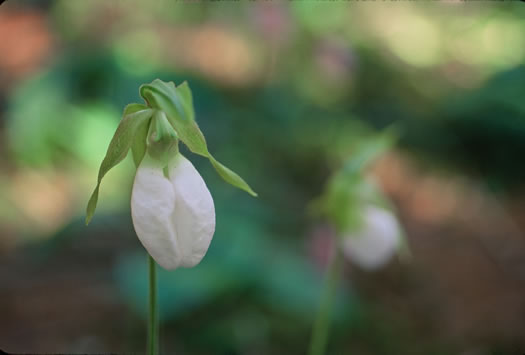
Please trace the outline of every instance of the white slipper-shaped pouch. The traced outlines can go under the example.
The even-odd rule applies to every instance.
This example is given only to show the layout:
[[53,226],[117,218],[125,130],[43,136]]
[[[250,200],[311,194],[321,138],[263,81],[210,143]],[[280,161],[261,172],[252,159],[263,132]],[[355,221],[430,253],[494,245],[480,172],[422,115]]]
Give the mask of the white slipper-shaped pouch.
[[365,208],[364,215],[364,219],[362,227],[356,231],[345,235],[342,242],[343,252],[346,258],[350,260],[364,269],[369,270],[377,269],[383,266],[393,257],[397,250],[401,239],[401,231],[400,226],[395,216],[388,210],[370,205]]
[[203,179],[190,161],[179,153],[168,165],[169,173],[169,177],[175,193],[176,199],[174,217],[175,215],[174,224],[182,251],[183,251],[180,265],[184,267],[192,267],[198,264],[206,253],[211,242],[215,229],[215,210],[212,197]]
[[212,197],[205,183],[200,175],[190,162],[180,154],[176,155],[168,165],[168,177],[165,177],[160,163],[146,154],[137,170],[132,192],[131,207],[133,224],[138,238],[156,262],[165,269],[172,270],[178,267],[192,267],[198,264],[206,254],[215,230],[215,211]]

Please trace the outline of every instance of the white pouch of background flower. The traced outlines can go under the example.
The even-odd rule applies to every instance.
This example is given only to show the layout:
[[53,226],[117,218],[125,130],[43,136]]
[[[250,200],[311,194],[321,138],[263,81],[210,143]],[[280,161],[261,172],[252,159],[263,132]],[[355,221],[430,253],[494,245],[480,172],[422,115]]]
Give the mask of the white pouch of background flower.
[[363,215],[364,221],[358,230],[347,233],[343,236],[342,247],[345,257],[364,269],[369,270],[374,270],[382,267],[394,256],[399,247],[401,240],[401,228],[394,214],[386,209],[370,205],[364,208]]

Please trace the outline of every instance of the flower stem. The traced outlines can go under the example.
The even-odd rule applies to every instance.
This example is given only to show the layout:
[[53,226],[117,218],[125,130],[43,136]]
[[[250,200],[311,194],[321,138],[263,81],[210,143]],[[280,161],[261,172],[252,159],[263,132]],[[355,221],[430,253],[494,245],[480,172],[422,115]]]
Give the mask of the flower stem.
[[148,342],[147,355],[158,355],[158,326],[159,328],[157,305],[157,291],[156,268],[156,264],[153,258],[148,254],[149,274],[149,309],[148,332]]
[[313,328],[309,351],[309,355],[320,355],[324,354],[328,338],[330,327],[330,322],[331,314],[342,267],[342,256],[336,244],[335,249],[334,257],[331,262],[327,271],[319,308]]

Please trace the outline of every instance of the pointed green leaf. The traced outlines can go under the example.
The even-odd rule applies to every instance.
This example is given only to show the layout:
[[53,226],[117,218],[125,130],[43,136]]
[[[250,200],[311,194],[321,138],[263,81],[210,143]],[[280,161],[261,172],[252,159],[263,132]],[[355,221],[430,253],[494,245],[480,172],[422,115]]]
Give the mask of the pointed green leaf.
[[194,118],[194,112],[191,92],[186,82],[176,88],[173,82],[167,83],[157,79],[150,84],[142,85],[140,89],[140,94],[151,107],[159,109],[165,112],[169,121],[172,125],[177,133],[180,139],[192,152],[205,157],[210,157],[205,139]]
[[88,203],[87,209],[86,224],[90,222],[96,208],[101,180],[107,172],[123,160],[126,156],[132,144],[138,129],[142,123],[149,120],[152,116],[153,110],[145,108],[145,105],[131,104],[126,107],[124,111],[123,117],[109,145],[106,155],[101,164],[98,175],[97,184],[95,189]]
[[217,172],[225,181],[234,186],[247,192],[256,198],[257,195],[245,181],[237,174],[219,162],[214,158],[210,155],[210,161]]

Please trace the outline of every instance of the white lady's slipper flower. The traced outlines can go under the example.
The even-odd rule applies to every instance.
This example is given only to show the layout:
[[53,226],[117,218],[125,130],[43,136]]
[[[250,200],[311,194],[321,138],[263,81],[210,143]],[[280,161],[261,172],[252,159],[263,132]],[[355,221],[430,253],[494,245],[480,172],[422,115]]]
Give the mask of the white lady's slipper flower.
[[342,243],[343,252],[346,257],[364,269],[369,270],[377,269],[385,265],[393,256],[396,252],[401,240],[401,228],[394,214],[385,209],[370,205],[366,207],[363,215],[364,219],[362,226],[359,230],[344,235]]
[[180,267],[192,267],[198,264],[206,253],[215,230],[215,211],[212,197],[205,183],[200,175],[188,159],[178,153],[167,166],[168,177],[165,177],[161,163],[146,154],[137,170],[132,191],[131,208],[133,224],[137,235],[143,245],[156,262],[164,268],[170,270]]

